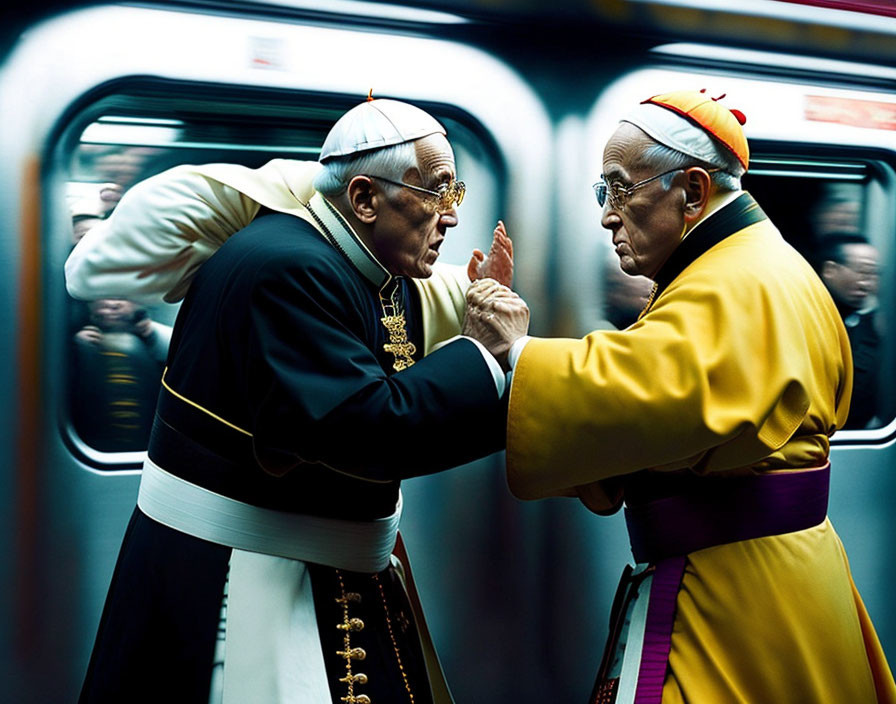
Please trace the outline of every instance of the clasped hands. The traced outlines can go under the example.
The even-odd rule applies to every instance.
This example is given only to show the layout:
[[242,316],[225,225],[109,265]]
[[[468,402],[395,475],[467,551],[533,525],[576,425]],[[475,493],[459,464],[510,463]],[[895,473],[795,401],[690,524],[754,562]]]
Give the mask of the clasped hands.
[[503,223],[499,221],[494,233],[492,244],[487,258],[480,250],[475,250],[468,266],[468,274],[473,282],[466,292],[466,308],[462,333],[479,341],[497,360],[505,371],[509,369],[508,354],[513,343],[528,332],[529,310],[524,300],[511,289],[513,274],[513,256],[512,243],[507,234]]

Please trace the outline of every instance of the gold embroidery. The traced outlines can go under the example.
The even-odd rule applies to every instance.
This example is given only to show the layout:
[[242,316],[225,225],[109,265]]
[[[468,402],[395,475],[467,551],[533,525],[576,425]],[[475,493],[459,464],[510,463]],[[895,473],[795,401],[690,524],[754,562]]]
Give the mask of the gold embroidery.
[[353,660],[361,661],[366,659],[366,651],[359,647],[352,647],[350,633],[364,630],[364,622],[359,618],[349,616],[349,604],[361,602],[361,595],[355,592],[346,592],[341,571],[335,570],[340,590],[340,596],[334,600],[341,605],[343,613],[343,622],[335,627],[343,632],[343,649],[335,653],[346,660],[346,675],[338,680],[347,685],[347,695],[339,699],[347,704],[370,704],[371,699],[365,694],[355,695],[353,686],[367,684],[369,678],[363,673],[353,673],[352,668]]
[[337,629],[355,632],[363,630],[365,624],[361,618],[353,617],[341,624],[337,624]]
[[400,301],[400,283],[394,279],[390,282],[392,288],[389,294],[385,294],[385,286],[380,292],[380,299],[384,315],[381,320],[390,338],[384,346],[384,351],[391,353],[396,357],[392,367],[396,371],[400,371],[414,365],[414,360],[412,356],[416,351],[416,346],[408,340],[406,322]]
[[415,364],[412,356],[416,351],[415,345],[408,341],[406,323],[403,312],[397,315],[389,315],[382,317],[381,321],[388,332],[389,340],[384,346],[384,351],[392,353],[395,357],[393,368],[398,372]]

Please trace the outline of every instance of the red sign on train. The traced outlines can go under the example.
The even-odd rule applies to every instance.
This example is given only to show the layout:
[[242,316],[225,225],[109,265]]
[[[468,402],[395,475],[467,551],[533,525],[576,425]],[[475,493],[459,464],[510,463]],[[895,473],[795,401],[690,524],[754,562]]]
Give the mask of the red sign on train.
[[896,130],[896,103],[851,99],[828,96],[818,96],[806,95],[805,116],[807,120],[836,123],[851,126],[887,130]]

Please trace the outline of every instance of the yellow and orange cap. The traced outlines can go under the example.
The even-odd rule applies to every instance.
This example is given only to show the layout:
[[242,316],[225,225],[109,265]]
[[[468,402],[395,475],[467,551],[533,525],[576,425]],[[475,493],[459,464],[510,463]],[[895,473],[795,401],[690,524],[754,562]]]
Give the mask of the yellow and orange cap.
[[[730,109],[720,103],[725,94],[712,98],[705,90],[682,90],[656,95],[643,101],[639,107],[624,120],[638,126],[659,142],[704,161],[709,161],[705,140],[701,140],[688,125],[695,125],[726,147],[747,170],[749,162],[749,147],[742,126],[746,121],[744,114],[738,110]],[[670,119],[671,114],[687,120],[685,125],[680,120]]]

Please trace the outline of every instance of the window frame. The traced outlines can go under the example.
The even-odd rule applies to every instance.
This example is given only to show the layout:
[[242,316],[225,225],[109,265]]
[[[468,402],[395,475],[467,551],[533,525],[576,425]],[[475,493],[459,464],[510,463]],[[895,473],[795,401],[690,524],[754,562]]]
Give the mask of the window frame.
[[[258,121],[267,119],[280,126],[288,124],[294,128],[305,112],[314,119],[319,127],[321,143],[332,122],[358,102],[357,96],[290,89],[253,87],[144,77],[119,79],[95,90],[70,107],[59,121],[50,139],[50,187],[45,190],[48,209],[55,214],[48,233],[56,262],[65,260],[63,228],[70,228],[70,219],[65,218],[65,193],[69,163],[84,131],[114,112],[116,118],[132,119],[135,124],[145,119],[179,119],[204,121],[206,126],[225,123],[232,129],[251,124],[258,133]],[[147,451],[105,452],[90,445],[79,435],[71,416],[71,368],[69,339],[56,345],[61,377],[62,402],[57,404],[57,427],[64,444],[75,458],[92,471],[118,474],[140,471]],[[458,106],[424,101],[413,101],[446,124],[450,135],[451,125],[463,131],[461,141],[473,139],[491,168],[497,201],[492,204],[497,212],[505,211],[508,195],[507,167],[500,146],[489,131],[477,118]],[[276,157],[316,159],[320,148],[239,143],[201,144],[190,142],[169,145],[169,149],[194,153],[198,150],[223,150],[234,154],[264,156],[259,164]],[[63,289],[58,303],[60,310],[72,300]],[[178,160],[177,163],[207,163],[219,160]],[[238,116],[224,111],[238,105]],[[60,268],[47,273],[54,277],[59,275]],[[143,146],[138,144],[120,144],[124,146]]]

